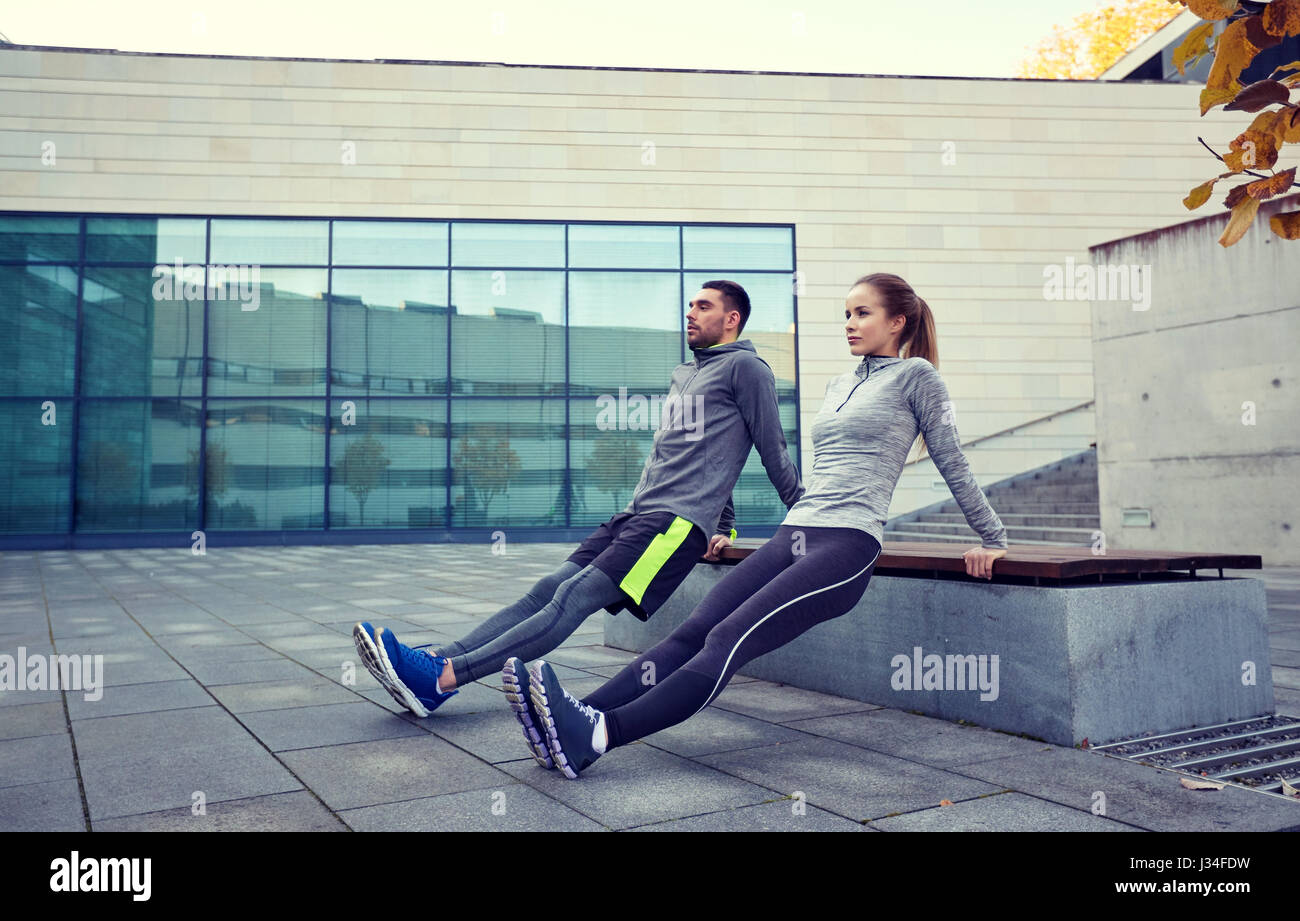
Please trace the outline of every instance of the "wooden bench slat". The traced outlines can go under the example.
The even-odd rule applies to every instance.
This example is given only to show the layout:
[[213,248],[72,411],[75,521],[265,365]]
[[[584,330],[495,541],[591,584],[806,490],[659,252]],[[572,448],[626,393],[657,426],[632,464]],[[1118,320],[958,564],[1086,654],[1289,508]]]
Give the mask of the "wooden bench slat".
[[[1090,550],[1055,547],[1009,545],[1007,555],[994,562],[994,578],[998,575],[1055,579],[1070,579],[1093,575],[1130,575],[1206,569],[1262,569],[1261,555],[1157,550],[1107,550],[1106,554],[1094,555]],[[885,544],[875,570],[891,570],[965,572],[965,564],[962,555],[974,542],[970,545],[946,542],[904,542]],[[741,538],[723,551],[720,557],[727,562],[738,562],[763,545],[765,539]]]

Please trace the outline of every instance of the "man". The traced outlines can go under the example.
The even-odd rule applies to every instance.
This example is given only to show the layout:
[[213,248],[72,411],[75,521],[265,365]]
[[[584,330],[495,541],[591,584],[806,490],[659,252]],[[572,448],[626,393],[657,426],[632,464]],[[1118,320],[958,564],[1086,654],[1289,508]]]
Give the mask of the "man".
[[560,645],[585,619],[602,608],[614,613],[625,608],[644,621],[669,597],[701,557],[714,561],[735,536],[731,493],[752,447],[757,446],[766,471],[787,509],[804,494],[782,432],[773,373],[747,340],[737,340],[750,314],[749,296],[739,284],[723,280],[706,282],[690,303],[686,337],[695,358],[676,367],[654,442],[629,506],[598,527],[556,571],[538,581],[524,597],[497,613],[466,636],[431,651],[399,643],[391,631],[359,622],[352,633],[364,665],[397,701],[422,718],[457,693],[456,686],[502,670],[510,701],[539,763],[549,768],[552,761],[533,719],[522,662],[538,658]]

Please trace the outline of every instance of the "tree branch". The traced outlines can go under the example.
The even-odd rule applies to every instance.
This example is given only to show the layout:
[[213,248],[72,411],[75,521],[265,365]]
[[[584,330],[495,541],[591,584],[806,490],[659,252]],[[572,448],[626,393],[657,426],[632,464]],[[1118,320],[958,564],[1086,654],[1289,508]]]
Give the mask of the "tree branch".
[[[1198,141],[1217,158],[1226,165],[1226,161],[1205,142],[1202,138],[1198,136]],[[1240,172],[1244,175],[1251,175],[1265,180],[1272,177],[1249,170],[1244,169]]]

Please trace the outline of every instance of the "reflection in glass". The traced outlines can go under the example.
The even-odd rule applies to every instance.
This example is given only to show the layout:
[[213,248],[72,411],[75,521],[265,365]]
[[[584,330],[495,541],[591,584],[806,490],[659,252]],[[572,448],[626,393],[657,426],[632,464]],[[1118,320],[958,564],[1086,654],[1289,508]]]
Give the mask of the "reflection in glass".
[[86,258],[88,262],[140,262],[153,264],[200,263],[205,262],[206,232],[206,220],[199,218],[149,218],[115,217],[111,218],[88,218],[86,232]]
[[456,270],[452,277],[452,356],[453,392],[457,394],[542,395],[563,393],[565,368],[564,309],[564,276],[563,272],[515,270],[490,272]]
[[220,218],[211,221],[211,248],[210,263],[258,265],[284,264],[293,265],[326,265],[328,258],[328,220],[253,220]]
[[207,413],[206,492],[206,520],[208,529],[268,530],[289,529],[319,529],[323,527],[323,499],[325,418],[322,400],[209,400]]
[[198,528],[198,466],[201,413],[198,401],[162,400],[87,400],[82,403],[79,419],[76,531],[127,532]]
[[49,215],[2,215],[0,219],[0,261],[41,261],[74,262],[79,260],[80,218],[68,217]]
[[[602,427],[601,403],[594,398],[570,401],[570,458],[573,486],[572,525],[576,527],[598,525],[626,507],[639,480],[645,462],[650,453],[655,432],[654,422],[648,421],[646,426]],[[667,393],[666,380],[661,393]],[[617,390],[612,395],[617,399]]]
[[793,267],[792,229],[784,227],[697,226],[683,226],[683,268],[688,269],[712,270],[726,268],[732,271],[748,269],[792,271]]
[[458,222],[451,226],[453,266],[473,266],[489,268],[518,267],[564,267],[564,225],[542,224]]
[[71,396],[73,392],[77,312],[78,272],[72,266],[0,266],[0,395]]
[[635,269],[660,268],[677,269],[680,262],[680,228],[676,225],[571,224],[569,228],[569,266],[577,267]]
[[201,389],[203,334],[203,265],[183,266],[179,279],[172,264],[154,268],[87,268],[83,289],[82,394],[90,396],[114,395],[199,396]]
[[442,400],[396,400],[360,398],[352,401],[350,411],[343,401],[334,401],[330,438],[330,527],[405,528],[445,527],[446,506],[446,402]]
[[333,225],[332,265],[387,266],[446,266],[448,225],[444,222],[387,221],[347,221],[335,220]]
[[438,394],[446,392],[447,347],[446,271],[434,270],[334,270],[331,300],[331,341],[332,393],[386,395]]
[[560,400],[479,400],[453,399],[451,407],[453,527],[563,526],[565,513],[565,432],[564,403]]
[[[209,278],[209,395],[324,395],[327,274],[325,270],[260,269],[252,301],[242,298],[247,288],[241,280],[239,296],[218,298]],[[245,309],[252,302],[257,309]]]
[[[796,367],[794,291],[791,275],[783,273],[750,273],[736,272],[724,277],[742,286],[750,297],[751,313],[740,338],[750,340],[758,354],[768,363],[774,374],[779,398],[795,394],[795,375]],[[690,272],[683,275],[683,297],[689,299],[706,281],[717,280],[716,275]]]
[[[0,400],[0,532],[14,534],[59,534],[67,532],[69,520],[73,405],[69,399],[55,400],[53,417],[42,406],[43,399]],[[46,424],[52,417],[56,424]]]
[[632,392],[667,394],[673,368],[682,361],[684,304],[681,298],[678,276],[673,273],[598,272],[574,272],[570,274],[569,304],[570,394],[616,392],[624,385]]

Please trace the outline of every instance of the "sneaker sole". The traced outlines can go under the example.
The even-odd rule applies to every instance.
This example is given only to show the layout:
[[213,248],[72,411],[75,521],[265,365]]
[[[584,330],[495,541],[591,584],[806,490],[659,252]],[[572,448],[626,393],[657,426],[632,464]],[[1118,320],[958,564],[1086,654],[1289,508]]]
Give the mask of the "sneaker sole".
[[539,681],[530,683],[530,695],[546,735],[546,743],[556,767],[569,779],[578,779],[578,772],[573,769],[560,744],[554,720],[549,705],[543,682]]
[[549,750],[532,718],[525,696],[529,694],[513,667],[513,663],[518,660],[512,657],[508,659],[503,669],[503,680],[506,690],[506,696],[515,715],[520,724],[534,760],[545,769],[552,770],[555,766]]
[[354,644],[363,663],[369,672],[396,701],[419,717],[427,717],[430,713],[397,677],[382,645],[374,643],[359,623],[353,627]]

